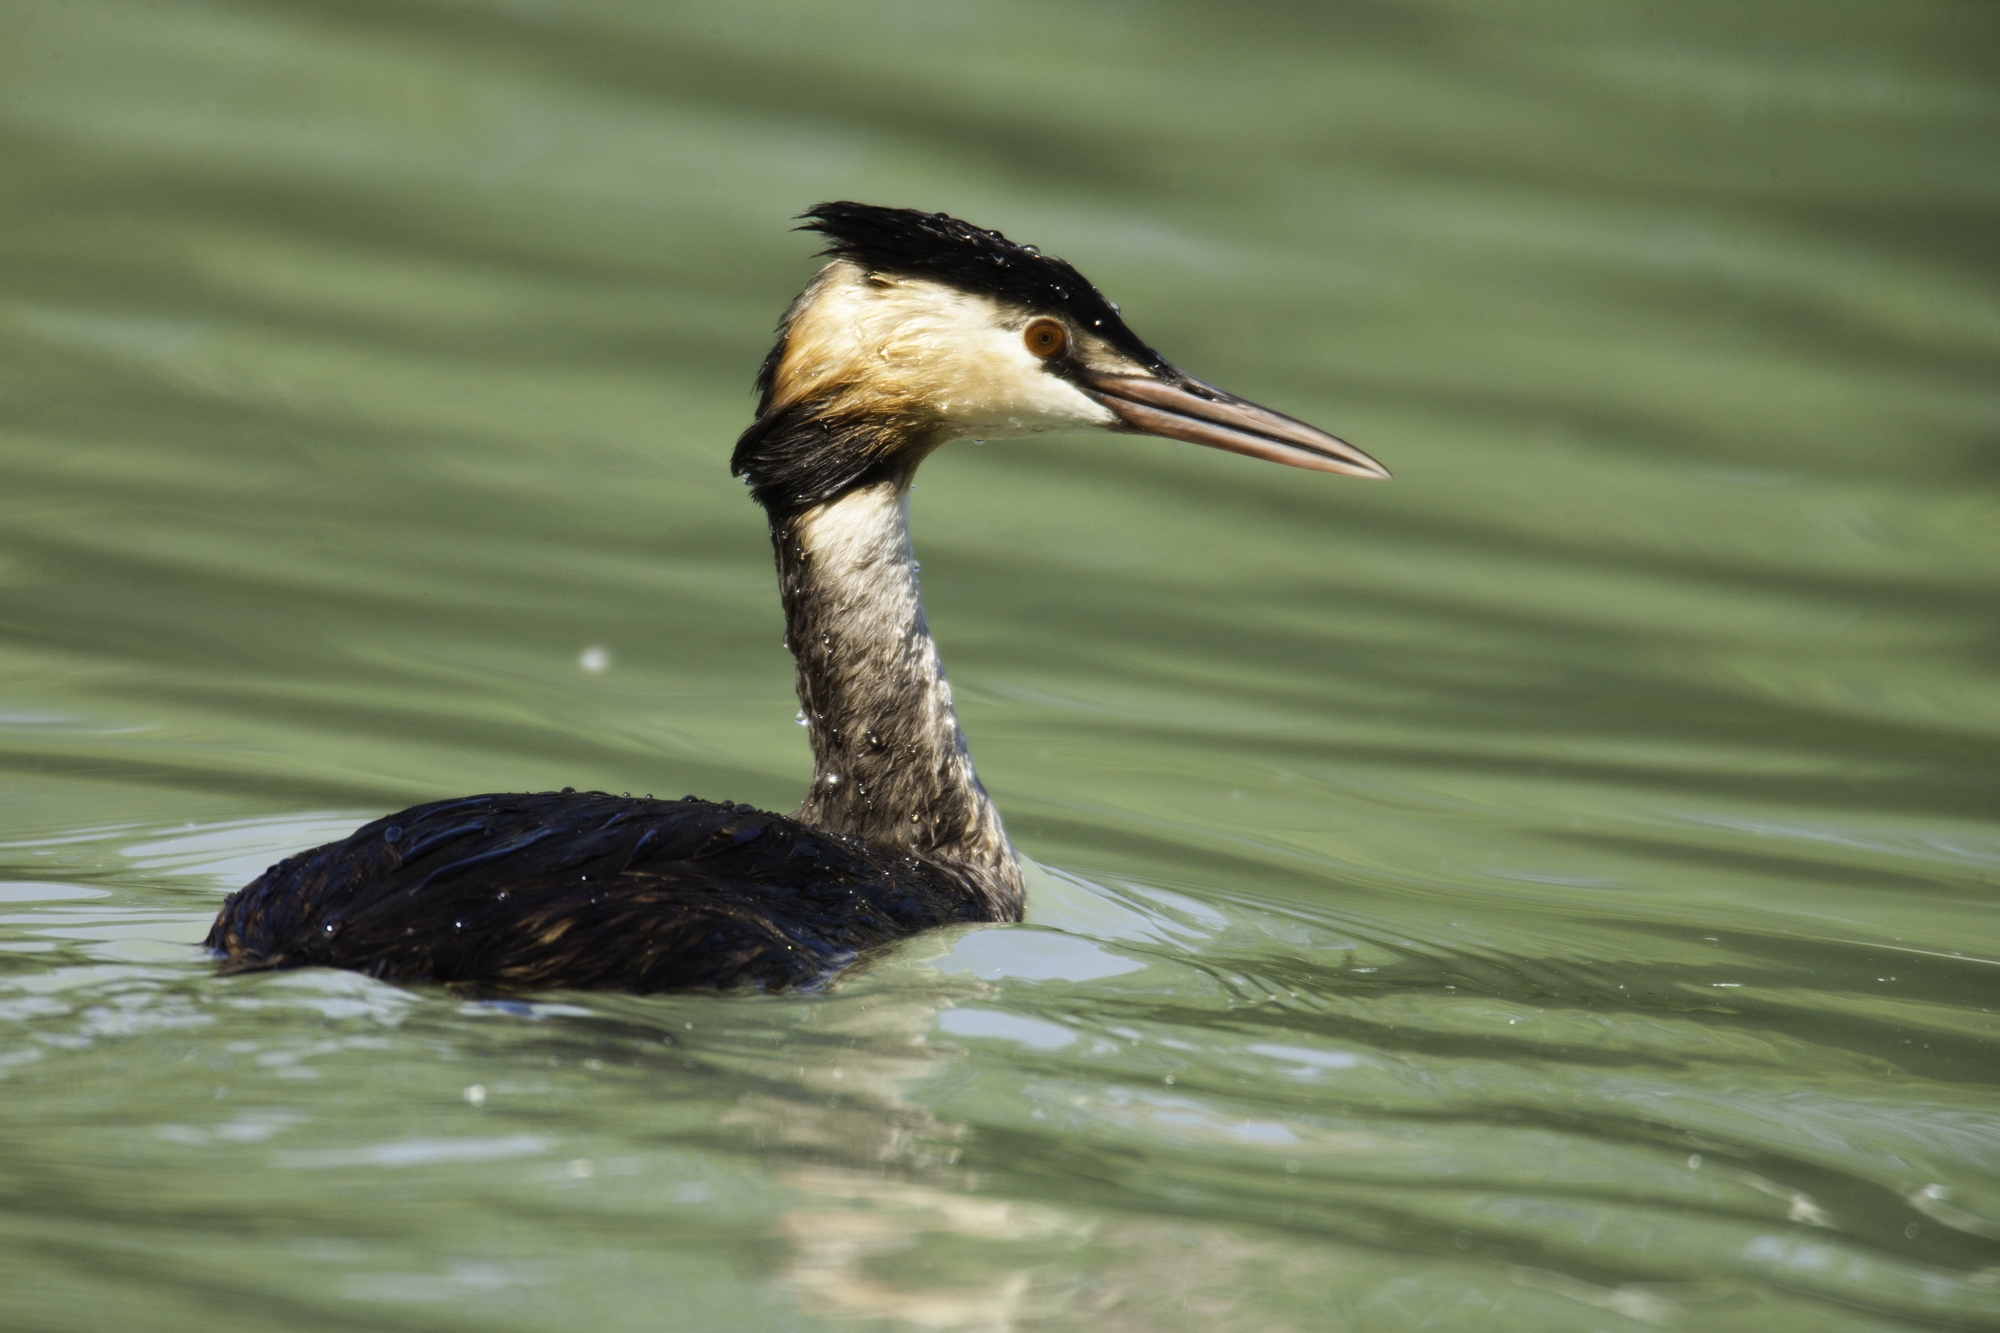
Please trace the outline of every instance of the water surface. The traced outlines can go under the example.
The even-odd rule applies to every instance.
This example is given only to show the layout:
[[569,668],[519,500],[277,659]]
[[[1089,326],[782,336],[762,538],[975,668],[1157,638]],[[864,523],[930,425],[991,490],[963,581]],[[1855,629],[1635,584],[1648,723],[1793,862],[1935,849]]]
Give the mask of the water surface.
[[[24,1329],[1879,1329],[2000,1327],[2000,468],[2000,29],[1989,6],[1271,5],[876,5],[20,0],[0,21],[0,266],[0,1312]],[[928,602],[983,775],[1034,870],[1029,924],[924,937],[813,996],[543,997],[506,1005],[324,972],[218,979],[196,946],[222,895],[274,860],[422,798],[563,786],[794,804],[808,774],[761,520],[725,467],[773,321],[814,264],[790,216],[841,196],[951,210],[1072,259],[1189,371],[1347,435],[1397,471],[1389,486],[1310,475],[1162,441],[1101,437],[953,446],[924,467],[914,506]]]

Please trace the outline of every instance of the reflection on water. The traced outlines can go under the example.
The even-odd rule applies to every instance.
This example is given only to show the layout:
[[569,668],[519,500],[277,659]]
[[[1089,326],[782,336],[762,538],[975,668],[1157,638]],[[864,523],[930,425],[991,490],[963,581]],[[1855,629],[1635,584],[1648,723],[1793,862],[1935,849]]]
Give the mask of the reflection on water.
[[[618,1],[22,4],[10,11],[0,109],[11,204],[0,230],[0,1164],[0,1322],[14,1328],[1243,1329],[1973,1328],[2000,1325],[2000,955],[1995,573],[2000,567],[1994,16],[1944,2],[1871,9],[1417,5],[654,5]],[[1393,486],[1348,485],[1151,440],[1050,439],[941,450],[913,500],[930,609],[984,776],[1034,867],[1027,924],[927,936],[810,995],[478,998],[327,973],[218,978],[197,949],[221,894],[279,858],[419,798],[570,785],[792,805],[808,774],[761,521],[725,468],[772,322],[812,267],[787,217],[838,196],[949,209],[1074,259],[1177,364],[1348,435],[1395,467]]]
[[[982,1330],[1006,1333],[1028,1318],[1058,1313],[1062,1307],[1028,1301],[1034,1272],[1049,1255],[1059,1255],[1094,1230],[1089,1224],[1050,1209],[935,1190],[856,1173],[821,1169],[788,1174],[786,1182],[811,1200],[783,1216],[783,1233],[796,1252],[781,1277],[796,1287],[808,1312],[854,1318],[889,1319],[923,1328]],[[911,1282],[908,1269],[933,1269],[935,1261],[912,1266],[911,1252],[937,1242],[966,1251],[966,1257],[950,1267],[953,1285],[944,1288]],[[990,1278],[973,1286],[967,1278]]]

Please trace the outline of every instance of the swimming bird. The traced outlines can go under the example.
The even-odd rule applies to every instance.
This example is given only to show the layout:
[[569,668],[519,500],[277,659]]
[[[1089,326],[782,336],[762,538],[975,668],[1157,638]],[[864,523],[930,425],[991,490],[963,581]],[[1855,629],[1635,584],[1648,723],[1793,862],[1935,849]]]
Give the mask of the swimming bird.
[[837,201],[801,215],[828,260],[785,313],[757,379],[758,415],[737,441],[731,465],[766,513],[814,771],[804,803],[790,816],[689,797],[677,801],[572,791],[482,795],[421,805],[368,823],[347,838],[284,860],[227,899],[206,940],[230,971],[333,965],[397,982],[467,983],[488,990],[778,988],[820,984],[862,951],[934,926],[1021,919],[1024,880],[998,813],[976,776],[924,614],[907,527],[910,481],[925,456],[952,439],[1024,437],[1052,431],[1109,430],[1184,440],[1310,470],[1381,479],[1389,473],[1362,451],[1310,425],[1232,396],[1179,371],[1129,330],[1116,307],[1068,263],[946,215]]

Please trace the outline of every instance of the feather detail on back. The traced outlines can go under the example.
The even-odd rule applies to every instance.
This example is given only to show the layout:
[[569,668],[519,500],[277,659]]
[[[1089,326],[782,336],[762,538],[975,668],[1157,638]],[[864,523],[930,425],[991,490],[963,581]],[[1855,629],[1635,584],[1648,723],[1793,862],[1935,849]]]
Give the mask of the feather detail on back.
[[862,950],[932,926],[984,918],[981,908],[914,855],[881,856],[850,839],[742,805],[614,797],[596,792],[480,796],[420,806],[366,825],[348,838],[289,858],[229,898],[206,941],[238,971],[318,965],[350,967],[393,982],[469,982],[500,990],[613,988],[641,993],[691,987],[786,987],[820,982]]

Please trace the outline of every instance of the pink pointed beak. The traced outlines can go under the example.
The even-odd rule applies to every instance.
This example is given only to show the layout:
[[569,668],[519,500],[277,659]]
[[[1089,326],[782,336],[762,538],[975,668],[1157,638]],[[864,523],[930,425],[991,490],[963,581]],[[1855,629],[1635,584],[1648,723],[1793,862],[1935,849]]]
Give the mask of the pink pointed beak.
[[1390,479],[1390,472],[1365,452],[1316,427],[1223,392],[1168,367],[1172,380],[1139,375],[1105,375],[1086,378],[1083,387],[1119,417],[1128,431],[1187,441],[1301,468],[1370,479]]

